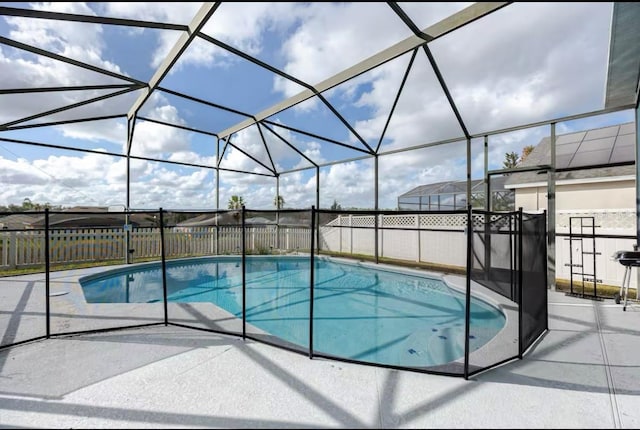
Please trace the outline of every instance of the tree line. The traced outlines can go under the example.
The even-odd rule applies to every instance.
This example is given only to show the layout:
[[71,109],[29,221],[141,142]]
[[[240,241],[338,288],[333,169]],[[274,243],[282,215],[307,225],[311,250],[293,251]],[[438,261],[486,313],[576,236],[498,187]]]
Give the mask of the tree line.
[[[243,197],[239,195],[232,195],[228,201],[228,209],[235,210],[239,210],[246,205],[245,201]],[[273,204],[275,208],[279,210],[284,209],[285,201],[282,195],[278,195],[274,197]],[[329,210],[343,210],[342,206],[334,199],[334,201]],[[355,209],[354,207],[350,209]]]
[[6,205],[0,205],[0,213],[5,212],[21,212],[38,211],[42,211],[46,209],[53,210],[62,210],[64,206],[56,205],[52,205],[49,203],[42,203],[32,202],[30,198],[25,198],[21,205],[12,204]]

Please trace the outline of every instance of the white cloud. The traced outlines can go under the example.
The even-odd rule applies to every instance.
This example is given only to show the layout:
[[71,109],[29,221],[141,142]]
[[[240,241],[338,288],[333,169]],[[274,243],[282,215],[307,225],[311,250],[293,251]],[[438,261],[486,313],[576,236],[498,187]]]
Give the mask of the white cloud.
[[[223,2],[216,10],[203,29],[203,33],[220,40],[250,55],[259,57],[263,49],[263,37],[265,31],[282,31],[298,19],[299,10],[303,10],[302,4],[294,2],[276,2],[272,3],[254,2],[245,3]],[[181,57],[177,65],[178,69],[186,64],[191,64],[208,67],[228,67],[230,62],[234,61],[234,56],[230,53],[200,39],[196,39],[189,48]],[[153,66],[157,67],[163,60],[175,42],[166,35],[162,38],[162,43],[154,56]]]
[[[313,3],[309,4],[301,23],[282,46],[281,52],[286,60],[285,71],[295,77],[313,85],[364,59],[382,49],[407,37],[410,33],[387,5],[383,3],[356,3]],[[279,80],[275,88],[284,91],[287,96],[294,95],[299,91],[298,87]]]
[[[15,161],[10,160],[0,157],[0,182],[4,184],[9,184],[21,186],[38,185],[44,185],[48,182],[49,177],[41,172],[33,169],[33,167],[28,160],[23,159],[19,159]],[[9,188],[11,187],[5,187],[5,190]]]
[[116,145],[122,146],[122,142],[126,142],[127,135],[126,122],[110,120],[103,122],[99,121],[93,122],[86,122],[73,124],[69,124],[59,128],[64,136],[80,141],[83,140],[95,142],[100,142],[102,141]]

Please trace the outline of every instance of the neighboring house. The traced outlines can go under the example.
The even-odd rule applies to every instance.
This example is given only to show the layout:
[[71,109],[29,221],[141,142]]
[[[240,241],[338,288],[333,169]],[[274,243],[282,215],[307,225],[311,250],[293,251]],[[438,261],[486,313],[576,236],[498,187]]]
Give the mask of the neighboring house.
[[182,221],[175,224],[174,230],[181,232],[191,232],[198,228],[205,227],[211,227],[227,225],[239,225],[241,222],[241,211],[226,211],[218,213],[214,212],[201,214],[187,220]]
[[[54,211],[50,214],[48,223],[50,228],[60,229],[75,228],[123,228],[127,219],[123,213],[115,212],[110,212],[107,207],[100,207],[78,206],[76,207],[66,208],[61,211]],[[44,229],[45,225],[45,216],[40,213],[35,214],[23,213],[19,214],[15,214],[0,218],[0,229]],[[133,227],[153,227],[156,221],[152,214],[135,213],[130,215],[129,224]]]
[[[227,226],[237,226],[241,225],[241,211],[223,211],[219,213],[208,213],[202,214],[187,220],[176,223],[174,230],[181,232],[192,232],[195,228],[204,227]],[[281,213],[277,221],[280,226],[309,226],[310,222],[309,211],[294,212]],[[272,211],[259,212],[249,211],[245,215],[245,224],[261,226],[264,225],[276,225],[276,214]],[[270,219],[265,217],[270,215]]]
[[20,230],[29,229],[33,228],[32,225],[39,217],[34,215],[24,214],[15,214],[4,216],[0,216],[0,230]]
[[[467,208],[467,180],[448,181],[423,185],[414,188],[398,197],[398,210],[432,211],[445,210],[463,210]],[[504,188],[505,177],[496,177],[491,180],[492,209],[497,210],[514,210],[514,191]],[[471,191],[472,207],[485,209],[485,180],[472,180],[471,185]]]

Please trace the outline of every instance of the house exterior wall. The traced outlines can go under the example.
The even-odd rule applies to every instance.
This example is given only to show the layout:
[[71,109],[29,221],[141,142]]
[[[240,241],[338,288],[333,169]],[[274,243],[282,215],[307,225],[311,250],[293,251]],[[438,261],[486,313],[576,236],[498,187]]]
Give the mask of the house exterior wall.
[[[585,273],[591,273],[595,258],[596,276],[602,283],[610,285],[621,285],[625,268],[611,258],[614,252],[625,249],[632,250],[637,241],[632,237],[636,235],[636,194],[635,179],[624,180],[595,182],[591,183],[556,184],[556,235],[556,278],[569,280],[572,276],[570,263],[581,262],[585,265]],[[543,185],[516,189],[516,208],[522,207],[526,211],[547,210],[547,186]],[[570,224],[572,224],[574,233],[594,234],[604,236],[610,235],[618,237],[600,237],[594,240],[588,238],[571,242],[567,236],[571,233]],[[581,231],[580,217],[586,217],[585,223],[589,225],[589,218],[593,217],[594,229],[587,228]],[[581,251],[594,251],[594,246],[597,254],[582,262]],[[629,288],[637,288],[638,280],[636,276],[632,276]],[[575,280],[579,280],[580,276],[574,275]],[[574,273],[581,273],[576,268]]]
[[517,189],[515,193],[515,208],[518,209],[522,207],[524,211],[534,211],[547,209],[546,194],[547,190],[546,187],[531,187],[527,188]]
[[[635,180],[621,180],[608,182],[569,184],[556,183],[556,210],[612,209],[635,209],[636,197]],[[516,189],[516,208],[522,207],[525,211],[529,210],[533,211],[547,209],[547,185],[536,187],[520,188]]]

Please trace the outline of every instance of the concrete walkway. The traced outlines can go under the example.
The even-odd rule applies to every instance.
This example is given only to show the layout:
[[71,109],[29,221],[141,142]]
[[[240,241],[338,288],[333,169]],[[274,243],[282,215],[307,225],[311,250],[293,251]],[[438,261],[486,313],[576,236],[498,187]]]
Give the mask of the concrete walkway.
[[182,328],[159,326],[37,341],[0,351],[0,427],[5,428],[640,428],[640,305],[629,305],[626,312],[612,301],[597,302],[549,292],[550,331],[522,360],[511,362],[467,380],[315,359],[251,341]]

